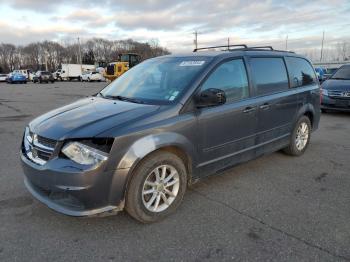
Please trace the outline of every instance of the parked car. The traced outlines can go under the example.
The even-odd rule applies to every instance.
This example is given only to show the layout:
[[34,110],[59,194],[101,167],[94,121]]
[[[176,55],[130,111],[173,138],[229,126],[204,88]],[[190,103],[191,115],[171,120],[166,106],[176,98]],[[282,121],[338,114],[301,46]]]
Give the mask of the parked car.
[[332,77],[325,81],[322,85],[322,101],[321,108],[323,112],[326,112],[327,110],[350,111],[350,64],[348,64],[340,67],[332,76]]
[[55,80],[52,74],[53,73],[51,73],[47,71],[39,71],[34,75],[33,80],[33,82],[36,83],[44,83],[42,82],[50,83],[48,82],[54,83]]
[[326,68],[325,71],[324,76],[324,80],[325,80],[331,77],[338,69],[338,67],[334,68]]
[[315,70],[317,76],[320,83],[321,83],[325,80],[326,80],[325,76],[323,75],[325,75],[325,71],[324,69],[320,67],[316,67]]
[[83,72],[83,74],[82,74],[80,79],[82,80],[80,81],[89,81],[87,82],[96,81],[100,81],[98,82],[102,81],[102,75],[99,73],[95,71],[86,71],[88,72]]
[[230,51],[208,52],[196,52],[186,55],[170,55],[147,60],[132,68],[97,94],[49,112],[31,121],[25,129],[20,156],[25,176],[25,184],[32,195],[52,209],[71,216],[88,216],[103,213],[111,214],[125,209],[134,218],[145,223],[155,222],[167,216],[179,206],[189,185],[209,175],[219,173],[237,164],[280,149],[293,156],[301,156],[310,144],[311,132],[318,128],[320,116],[320,90],[315,72],[309,60],[292,52],[276,51],[271,48],[248,48],[244,45],[240,48],[230,47]]
[[13,83],[21,83],[25,84],[27,83],[27,79],[26,76],[21,73],[17,72],[13,72],[9,74],[7,78],[7,82],[12,84]]
[[27,69],[17,69],[19,70],[14,70],[13,73],[17,73],[22,74],[25,76],[27,81],[29,80],[30,82],[30,78],[31,70]]
[[7,80],[8,75],[6,74],[0,74],[0,82],[6,82]]

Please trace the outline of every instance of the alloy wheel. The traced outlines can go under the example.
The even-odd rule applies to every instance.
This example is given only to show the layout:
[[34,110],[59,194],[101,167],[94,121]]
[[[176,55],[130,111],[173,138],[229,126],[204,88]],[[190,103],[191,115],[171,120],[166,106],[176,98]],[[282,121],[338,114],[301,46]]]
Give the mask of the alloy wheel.
[[145,207],[148,211],[155,212],[161,212],[167,209],[174,201],[179,191],[180,184],[180,180],[179,175],[177,171],[173,166],[169,165],[162,165],[155,168],[147,177],[144,183],[142,191],[142,200]]
[[296,133],[296,137],[295,142],[296,148],[300,151],[302,151],[305,147],[307,144],[309,136],[309,129],[308,125],[304,122],[301,122],[299,126]]

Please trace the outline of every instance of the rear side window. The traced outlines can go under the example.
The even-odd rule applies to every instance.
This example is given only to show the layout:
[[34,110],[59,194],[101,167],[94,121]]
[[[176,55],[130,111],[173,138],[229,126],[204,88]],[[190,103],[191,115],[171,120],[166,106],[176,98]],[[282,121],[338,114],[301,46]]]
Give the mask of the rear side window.
[[287,66],[289,71],[291,82],[291,87],[295,88],[296,87],[300,87],[305,86],[316,83],[316,76],[312,67],[308,61],[302,58],[292,57],[286,57]]
[[218,66],[212,74],[208,78],[202,86],[202,90],[213,88],[221,89],[221,90],[225,91],[227,102],[231,102],[240,100],[248,97],[249,93],[247,75],[244,63],[242,59],[236,59],[224,63]]
[[255,79],[255,83],[257,90],[257,95],[264,95],[271,94],[283,91],[288,90],[289,86],[287,73],[283,58],[251,58],[251,67],[253,78]]

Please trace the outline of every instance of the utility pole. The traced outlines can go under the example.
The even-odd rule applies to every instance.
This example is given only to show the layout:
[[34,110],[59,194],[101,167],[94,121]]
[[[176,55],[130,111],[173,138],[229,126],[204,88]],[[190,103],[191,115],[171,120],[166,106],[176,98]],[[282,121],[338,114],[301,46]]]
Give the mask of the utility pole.
[[323,53],[324,43],[325,31],[323,31],[322,41],[321,45],[321,49],[320,62],[322,62],[323,58]]
[[198,32],[196,31],[193,33],[195,37],[194,41],[195,49],[199,48],[198,47]]
[[227,43],[228,49],[229,51],[230,43],[230,38],[228,36]]
[[78,38],[78,50],[79,54],[78,52],[78,57],[81,69],[81,74],[82,72],[82,66],[81,51],[80,39],[78,36],[77,40]]
[[285,49],[287,52],[288,48],[288,33],[286,37]]

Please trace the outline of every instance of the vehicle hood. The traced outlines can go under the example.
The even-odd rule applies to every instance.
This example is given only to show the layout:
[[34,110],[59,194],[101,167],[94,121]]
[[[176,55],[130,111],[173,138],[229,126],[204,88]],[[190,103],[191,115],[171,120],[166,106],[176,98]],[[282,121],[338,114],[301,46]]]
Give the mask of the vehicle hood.
[[322,83],[322,87],[323,89],[332,90],[346,91],[350,91],[350,80],[341,80],[333,79],[329,79]]
[[75,102],[44,114],[33,120],[29,125],[31,131],[41,136],[52,139],[59,140],[63,140],[69,138],[88,138],[97,136],[102,132],[115,127],[121,126],[125,127],[129,123],[136,120],[138,118],[143,117],[157,110],[161,106],[140,104],[123,101],[106,99],[98,97],[89,97]]

